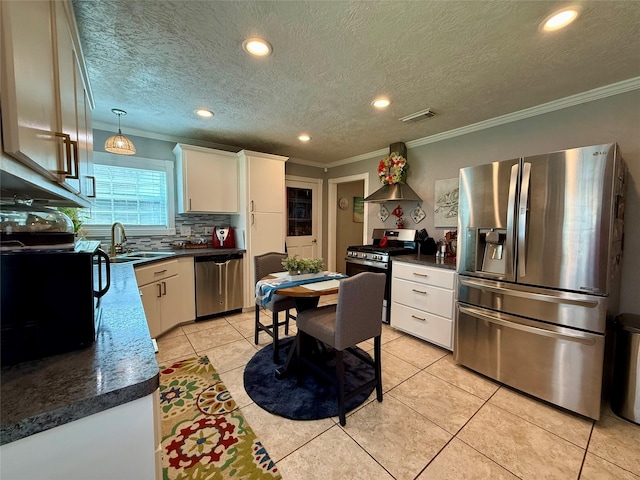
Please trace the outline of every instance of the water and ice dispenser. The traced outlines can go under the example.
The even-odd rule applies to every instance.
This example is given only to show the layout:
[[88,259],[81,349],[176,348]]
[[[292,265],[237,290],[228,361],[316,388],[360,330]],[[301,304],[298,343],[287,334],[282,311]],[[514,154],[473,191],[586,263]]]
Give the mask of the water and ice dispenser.
[[466,250],[465,266],[466,271],[470,272],[485,273],[494,275],[501,277],[505,275],[507,263],[507,249],[506,245],[507,233],[506,229],[484,228],[469,228],[467,231],[467,241],[469,246]]

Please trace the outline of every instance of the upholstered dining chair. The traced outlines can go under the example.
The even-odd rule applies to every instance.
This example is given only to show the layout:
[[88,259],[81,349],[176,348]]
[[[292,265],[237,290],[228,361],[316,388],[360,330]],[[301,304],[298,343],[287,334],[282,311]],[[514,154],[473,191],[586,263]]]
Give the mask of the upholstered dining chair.
[[[296,352],[298,359],[298,384],[300,384],[303,366],[309,367],[315,372],[334,382],[338,395],[338,406],[340,425],[346,425],[346,402],[369,388],[375,386],[378,401],[383,402],[381,371],[381,336],[384,293],[386,276],[382,273],[362,272],[352,277],[342,280],[339,288],[337,304],[324,306],[314,309],[297,312],[297,330],[320,341],[335,350],[336,359],[335,376],[317,366],[313,361],[306,357],[301,347],[302,335],[297,335],[296,344]],[[345,392],[345,379],[344,356],[345,350],[374,367],[374,378],[350,392]],[[370,338],[374,338],[374,356],[373,361],[354,348],[357,344]]]
[[[278,350],[278,331],[281,326],[285,326],[285,334],[289,333],[289,319],[295,320],[297,317],[291,314],[291,310],[296,307],[295,301],[290,297],[274,294],[269,302],[263,307],[260,301],[257,297],[255,303],[255,344],[258,344],[260,331],[264,331],[273,338],[273,354],[274,362],[277,362]],[[270,252],[254,257],[254,271],[256,283],[264,277],[272,273],[284,271],[281,262],[288,257],[286,253]],[[264,324],[260,322],[261,311],[263,308],[271,312],[271,324]],[[285,317],[283,321],[279,321],[279,312],[285,312]]]

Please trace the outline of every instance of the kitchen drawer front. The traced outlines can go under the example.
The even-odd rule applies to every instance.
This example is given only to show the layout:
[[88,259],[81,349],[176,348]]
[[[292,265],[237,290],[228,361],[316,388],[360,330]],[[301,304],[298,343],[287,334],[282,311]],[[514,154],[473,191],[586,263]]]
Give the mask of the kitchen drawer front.
[[179,268],[178,259],[171,260],[149,265],[135,267],[135,271],[136,279],[139,286],[146,285],[155,281],[164,279],[179,274]]
[[392,317],[391,324],[393,327],[452,351],[453,321],[450,319],[441,317],[394,302],[392,305]]
[[419,265],[394,261],[392,267],[393,276],[407,280],[435,286],[447,289],[454,289],[455,279],[455,272],[449,270],[437,268],[427,267]]
[[453,314],[453,291],[396,278],[392,278],[392,300],[397,303],[405,305],[434,314],[448,318],[452,318]]

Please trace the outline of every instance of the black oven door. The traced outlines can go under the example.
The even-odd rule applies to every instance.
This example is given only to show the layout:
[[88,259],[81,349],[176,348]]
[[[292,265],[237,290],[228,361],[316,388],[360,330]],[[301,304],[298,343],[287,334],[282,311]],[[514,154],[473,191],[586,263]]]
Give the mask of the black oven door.
[[388,308],[390,304],[390,297],[391,277],[389,268],[390,264],[383,264],[376,262],[351,258],[346,258],[346,274],[350,277],[362,272],[384,273],[386,275],[384,299],[384,308],[382,322],[389,324],[390,322],[390,308]]

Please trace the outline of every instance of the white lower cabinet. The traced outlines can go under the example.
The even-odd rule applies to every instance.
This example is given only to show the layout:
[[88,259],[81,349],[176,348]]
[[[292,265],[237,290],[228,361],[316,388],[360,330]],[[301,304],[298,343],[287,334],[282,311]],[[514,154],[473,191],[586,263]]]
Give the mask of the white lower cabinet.
[[391,326],[427,341],[448,349],[453,350],[453,334],[455,271],[399,261],[394,261],[392,268],[391,303]]
[[177,325],[195,319],[195,289],[193,263],[193,257],[184,257],[147,265],[141,265],[135,268],[136,277],[151,337],[154,338]]
[[130,479],[162,479],[160,458],[158,454],[159,396],[158,390],[143,397],[80,419],[0,446],[0,479],[56,480],[90,479],[95,480]]

